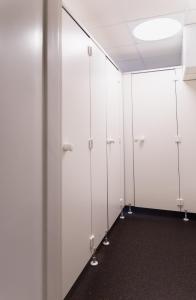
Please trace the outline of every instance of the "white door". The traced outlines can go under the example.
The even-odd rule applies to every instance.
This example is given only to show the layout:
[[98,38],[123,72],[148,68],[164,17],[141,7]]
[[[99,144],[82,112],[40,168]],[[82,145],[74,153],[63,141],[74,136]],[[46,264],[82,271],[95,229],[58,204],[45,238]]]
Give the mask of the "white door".
[[119,73],[111,63],[107,60],[107,72],[108,78],[107,85],[108,83],[107,110],[107,149],[108,171],[108,196],[109,218],[109,226],[111,227],[118,216],[120,212],[121,185],[120,180],[120,148],[119,137],[120,133],[119,128],[119,88],[120,84],[119,77]]
[[90,176],[90,152],[88,146],[88,142],[90,135],[90,117],[89,58],[88,53],[89,39],[70,17],[67,13],[63,11],[62,16],[62,111],[62,144],[66,145],[68,151],[62,151],[62,244],[63,266],[63,295],[64,297],[90,258],[89,239],[91,232],[91,209]]
[[124,203],[125,197],[125,189],[124,176],[125,172],[124,167],[124,136],[123,111],[123,106],[122,87],[122,75],[119,71],[118,76],[118,85],[117,85],[119,101],[119,136],[120,154],[120,193],[120,197],[123,201],[123,204],[126,204]]
[[181,197],[184,201],[184,208],[190,212],[196,213],[196,80],[186,81],[182,81],[181,71],[180,69],[177,71],[179,80],[176,82],[177,88],[178,110],[179,134],[181,138],[181,142],[179,146],[180,150],[180,165]]
[[92,56],[90,57],[91,77],[91,136],[93,141],[93,145],[91,153],[91,163],[92,185],[92,233],[95,237],[95,247],[97,247],[103,238],[107,229],[107,178],[106,155],[106,86],[106,58],[104,54],[100,51],[94,43],[92,43]]
[[160,71],[136,74],[132,78],[133,117],[134,143],[134,160],[135,182],[135,206],[141,207],[171,210],[178,210],[177,201],[176,201],[179,196],[178,173],[178,155],[176,141],[177,129],[176,112],[175,79],[175,74],[174,70],[167,70],[165,71]]

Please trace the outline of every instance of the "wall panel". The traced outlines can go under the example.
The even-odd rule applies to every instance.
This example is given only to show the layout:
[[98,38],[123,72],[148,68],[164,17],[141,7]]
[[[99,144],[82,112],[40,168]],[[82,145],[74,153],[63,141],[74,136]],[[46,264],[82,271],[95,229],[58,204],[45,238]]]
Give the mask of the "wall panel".
[[43,162],[42,158],[43,152],[42,125],[43,121],[42,110],[43,105],[42,84],[42,46],[43,20],[42,1],[32,1],[20,0],[14,1],[2,0],[0,4],[0,87],[1,92],[0,105],[0,138],[1,142],[0,159],[0,242],[0,299],[7,300],[14,299],[27,300],[41,300],[43,291],[42,278],[43,259],[42,255],[43,205],[43,172],[42,168]]

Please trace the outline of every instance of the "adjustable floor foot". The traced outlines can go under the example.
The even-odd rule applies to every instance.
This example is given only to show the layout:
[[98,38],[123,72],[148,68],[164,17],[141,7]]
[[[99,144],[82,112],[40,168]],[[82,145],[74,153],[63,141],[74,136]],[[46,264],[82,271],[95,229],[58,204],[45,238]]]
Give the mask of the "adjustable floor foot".
[[129,215],[133,214],[132,209],[130,204],[129,207],[128,214],[131,214]]
[[95,255],[94,254],[90,263],[91,266],[98,266],[98,260],[97,260]]
[[121,212],[120,219],[125,219],[124,213],[123,210]]
[[108,239],[107,235],[106,235],[103,242],[103,245],[107,246],[111,244],[110,243]]
[[187,210],[185,210],[185,215],[183,219],[185,222],[189,221]]

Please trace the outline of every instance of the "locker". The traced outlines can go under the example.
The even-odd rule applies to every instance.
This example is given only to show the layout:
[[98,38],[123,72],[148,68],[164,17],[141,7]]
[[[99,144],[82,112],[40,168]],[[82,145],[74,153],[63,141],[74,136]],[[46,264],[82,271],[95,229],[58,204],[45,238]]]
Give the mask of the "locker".
[[134,166],[135,188],[135,205],[141,207],[174,210],[178,210],[177,201],[179,194],[178,156],[176,140],[177,130],[176,109],[175,80],[175,74],[174,70],[168,70],[164,71],[160,71],[136,74],[133,75],[132,80],[133,117],[134,149]]
[[62,15],[62,76],[63,80],[62,93],[62,145],[64,145],[64,149],[62,149],[62,244],[63,266],[63,296],[65,296],[84,267],[90,257],[90,245],[89,238],[91,234],[91,198],[90,175],[90,154],[88,142],[90,137],[90,93],[89,84],[90,80],[89,69],[89,58],[88,53],[89,39],[70,17],[63,10]]
[[107,176],[106,153],[106,98],[107,94],[106,85],[106,57],[92,41],[91,44],[92,50],[92,54],[90,57],[90,73],[91,77],[90,81],[91,85],[91,137],[93,142],[93,146],[91,152],[91,168],[92,202],[92,233],[95,237],[95,247],[97,247],[103,238],[107,229]]
[[182,208],[192,212],[196,213],[196,186],[195,182],[196,158],[196,135],[195,131],[196,125],[196,80],[186,81],[182,81],[182,71],[180,68],[177,72],[177,79],[176,83],[177,89],[177,100],[178,114],[179,134],[181,142],[179,145],[180,163],[179,165],[180,169],[180,196],[183,200],[184,205]]

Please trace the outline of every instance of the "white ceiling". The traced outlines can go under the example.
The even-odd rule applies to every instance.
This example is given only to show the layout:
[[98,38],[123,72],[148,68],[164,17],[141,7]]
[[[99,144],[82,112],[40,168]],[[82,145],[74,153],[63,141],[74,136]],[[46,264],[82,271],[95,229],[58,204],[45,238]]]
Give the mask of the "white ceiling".
[[132,33],[133,28],[138,24],[146,19],[163,16],[171,17],[178,20],[183,24],[196,23],[196,0],[110,0],[63,0],[63,4],[70,12],[88,31],[100,44],[110,56],[123,72],[166,67],[177,65],[181,65],[182,41],[182,32],[174,37],[160,41],[146,42],[137,40]]

